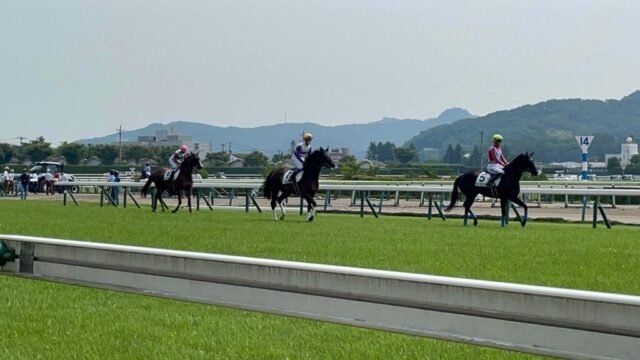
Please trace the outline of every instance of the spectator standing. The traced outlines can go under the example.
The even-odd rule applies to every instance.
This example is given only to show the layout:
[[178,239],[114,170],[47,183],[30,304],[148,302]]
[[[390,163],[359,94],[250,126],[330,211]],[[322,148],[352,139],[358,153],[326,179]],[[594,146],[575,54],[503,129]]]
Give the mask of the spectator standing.
[[2,174],[1,185],[2,183],[2,193],[5,193],[3,194],[8,195],[8,188],[9,182],[8,184],[9,174],[9,167],[5,167],[4,170],[4,172]]
[[51,173],[51,169],[47,169],[44,177],[45,181],[44,181],[46,189],[45,192],[46,195],[50,195],[49,194],[53,195],[54,191],[53,186],[54,181],[54,177]]
[[21,195],[21,200],[26,200],[27,198],[31,178],[28,172],[27,168],[24,168],[22,173],[19,178],[20,183]]
[[16,191],[15,180],[15,175],[14,170],[12,167],[9,172],[8,183],[8,193],[7,195],[11,194],[15,196],[17,195]]
[[[111,196],[113,200],[115,205],[118,206],[119,204],[119,186],[112,186],[111,189]],[[114,170],[113,169],[110,173],[109,181],[118,183],[120,182],[119,173],[118,171]]]

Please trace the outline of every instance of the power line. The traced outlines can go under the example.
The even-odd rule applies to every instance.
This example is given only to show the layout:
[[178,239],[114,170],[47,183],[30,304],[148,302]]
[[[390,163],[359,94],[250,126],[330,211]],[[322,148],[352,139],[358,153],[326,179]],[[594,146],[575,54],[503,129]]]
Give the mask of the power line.
[[122,125],[120,125],[119,128],[116,128],[117,133],[118,131],[119,139],[119,164],[123,163],[122,162],[122,134],[124,130],[122,129]]
[[20,144],[21,147],[23,144],[23,140],[29,140],[26,137],[20,136],[19,137],[15,138],[19,140]]
[[24,144],[25,140],[29,140],[31,139],[26,137],[20,136],[16,137],[3,139],[0,139],[0,143],[16,144],[15,143],[17,139],[21,147]]

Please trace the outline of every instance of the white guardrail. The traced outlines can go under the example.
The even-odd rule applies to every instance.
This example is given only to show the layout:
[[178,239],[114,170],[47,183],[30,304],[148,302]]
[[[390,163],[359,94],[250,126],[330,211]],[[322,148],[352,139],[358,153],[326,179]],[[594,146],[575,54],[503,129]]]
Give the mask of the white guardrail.
[[[640,196],[640,187],[636,188],[605,188],[602,186],[609,187],[608,182],[607,185],[590,184],[586,184],[582,186],[575,185],[570,187],[562,185],[536,186],[527,186],[521,187],[521,194],[573,195],[596,196]],[[351,184],[339,184],[320,182],[320,186],[319,191],[359,191],[382,192],[397,192],[432,193],[436,194],[443,193],[450,193],[452,190],[452,184],[433,185],[391,185],[387,184],[371,185],[372,184],[364,185],[355,183]],[[246,189],[258,189],[263,186],[263,181],[210,180],[194,184],[195,189],[225,188]],[[86,186],[109,187],[115,186],[133,188],[140,188],[144,186],[144,182],[131,182],[82,181],[68,182],[60,181],[55,183],[55,186]]]
[[553,356],[590,359],[637,359],[640,352],[640,296],[613,294],[386,271],[180,251],[1,234],[0,239],[16,249],[17,259],[1,268],[3,273],[61,282],[273,313],[349,325]]

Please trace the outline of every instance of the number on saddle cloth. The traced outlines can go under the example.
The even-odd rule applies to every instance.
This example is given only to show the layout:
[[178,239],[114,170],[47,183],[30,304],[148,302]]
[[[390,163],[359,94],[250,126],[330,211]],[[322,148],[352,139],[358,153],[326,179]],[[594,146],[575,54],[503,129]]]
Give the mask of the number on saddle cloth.
[[[167,170],[164,174],[164,179],[165,181],[169,181],[171,177],[172,170]],[[179,169],[177,170],[176,170],[175,174],[173,178],[173,179],[177,179],[178,175],[179,177],[180,169]]]
[[[488,183],[492,176],[493,175],[485,171],[484,171],[480,173],[476,179],[475,186],[478,187],[488,187]],[[493,185],[496,187],[500,184],[501,177],[499,177],[494,181]]]
[[[294,170],[288,170],[283,176],[282,184],[291,184],[293,179],[291,179],[292,174],[293,176]],[[295,181],[298,182],[301,180],[302,176],[304,171],[303,170],[299,172],[298,172],[295,177]]]

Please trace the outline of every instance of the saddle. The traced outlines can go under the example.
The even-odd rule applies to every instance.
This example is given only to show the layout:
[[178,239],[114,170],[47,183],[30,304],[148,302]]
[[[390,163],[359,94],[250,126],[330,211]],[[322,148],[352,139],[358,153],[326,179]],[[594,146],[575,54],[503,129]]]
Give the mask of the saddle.
[[[292,184],[294,181],[294,179],[291,179],[292,176],[294,172],[294,170],[288,170],[288,171],[284,173],[282,183],[283,185],[288,184]],[[297,173],[295,177],[295,183],[299,182],[302,178],[304,171],[305,170],[301,170],[301,171]]]
[[180,171],[180,169],[176,170],[172,178],[172,171],[174,170],[169,170],[165,171],[163,179],[165,181],[172,181],[178,178]]
[[[492,176],[493,175],[485,171],[484,171],[480,173],[476,179],[475,186],[478,187],[489,187],[488,183]],[[500,175],[493,183],[493,187],[497,187],[501,181],[502,177]]]

